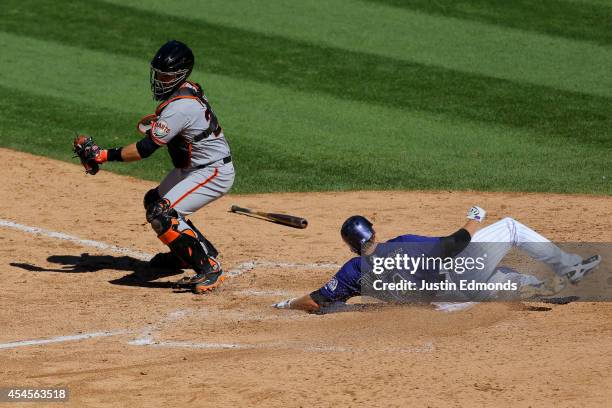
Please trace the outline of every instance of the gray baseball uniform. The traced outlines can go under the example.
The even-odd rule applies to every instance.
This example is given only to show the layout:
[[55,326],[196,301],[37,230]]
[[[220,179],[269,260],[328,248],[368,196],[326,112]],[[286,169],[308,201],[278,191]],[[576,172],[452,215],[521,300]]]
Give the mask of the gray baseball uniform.
[[234,168],[230,158],[230,148],[213,112],[205,97],[199,98],[193,94],[198,90],[194,84],[186,82],[165,102],[157,110],[158,119],[152,123],[151,134],[154,142],[160,146],[166,145],[175,168],[165,177],[158,188],[159,194],[170,201],[172,207],[182,216],[189,215],[228,192],[234,183]]

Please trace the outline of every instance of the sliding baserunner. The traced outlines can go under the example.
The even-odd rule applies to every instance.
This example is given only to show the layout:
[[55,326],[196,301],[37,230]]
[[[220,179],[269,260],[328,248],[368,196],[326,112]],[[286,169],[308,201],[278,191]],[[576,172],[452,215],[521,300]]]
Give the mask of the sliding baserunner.
[[[464,280],[491,287],[506,283],[516,288],[511,293],[536,295],[554,290],[533,275],[522,274],[511,269],[498,267],[499,263],[513,247],[518,247],[534,259],[546,263],[557,276],[572,283],[576,283],[598,266],[601,260],[599,255],[584,259],[578,255],[565,252],[543,236],[512,218],[505,218],[489,226],[482,228],[487,212],[481,208],[474,205],[468,212],[466,224],[453,234],[443,237],[431,237],[412,235],[402,235],[383,243],[378,243],[372,223],[363,216],[354,216],[347,219],[341,229],[341,236],[350,249],[359,255],[346,262],[335,275],[325,285],[309,294],[277,303],[272,306],[281,309],[295,309],[315,312],[334,304],[345,302],[352,297],[366,294],[375,296],[379,293],[381,299],[388,301],[430,301],[442,294],[447,297],[451,292],[457,300],[480,300],[506,297],[498,290],[461,290],[459,281]],[[403,259],[404,254],[410,259],[423,261],[417,268],[402,274],[395,269],[390,282],[375,282],[379,276],[371,268],[376,259]],[[402,290],[399,295],[392,290],[377,291],[375,286],[398,284],[398,276],[415,290]],[[469,267],[446,266],[447,261],[468,259],[477,260]],[[438,259],[446,261],[425,266],[427,259]],[[364,272],[364,264],[369,268]],[[431,289],[438,286],[440,290]]]

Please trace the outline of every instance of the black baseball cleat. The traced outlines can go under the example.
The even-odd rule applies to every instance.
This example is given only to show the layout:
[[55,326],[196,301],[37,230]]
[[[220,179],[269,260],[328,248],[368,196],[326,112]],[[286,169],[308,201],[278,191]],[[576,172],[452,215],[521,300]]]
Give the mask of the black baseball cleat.
[[183,261],[171,252],[165,253],[159,253],[154,256],[149,262],[149,267],[157,269],[164,269],[179,270],[188,267]]
[[202,271],[191,277],[184,277],[175,283],[174,287],[177,289],[186,289],[190,288],[194,293],[200,294],[210,290],[212,290],[219,286],[225,279],[221,265],[219,261],[212,257],[209,257],[208,260],[212,268],[207,272]]
[[598,267],[601,261],[601,255],[595,255],[572,267],[571,267],[564,271],[565,277],[566,275],[571,283],[576,284],[582,280],[586,275],[590,273]]
[[214,289],[220,285],[225,279],[221,265],[219,261],[213,257],[209,257],[208,261],[211,267],[210,272],[200,273],[196,274],[195,276],[191,278],[191,283],[193,287],[192,291],[197,294],[200,294]]
[[224,272],[220,270],[219,272],[215,272],[204,275],[197,275],[193,277],[192,281],[194,281],[193,292],[197,294],[201,294],[214,289],[221,285],[225,279]]

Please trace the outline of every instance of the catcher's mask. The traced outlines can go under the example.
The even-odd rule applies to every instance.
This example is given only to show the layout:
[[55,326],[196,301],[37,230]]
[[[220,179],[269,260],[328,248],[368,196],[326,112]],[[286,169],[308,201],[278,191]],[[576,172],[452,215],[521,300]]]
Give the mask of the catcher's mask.
[[344,241],[350,248],[354,252],[361,255],[363,246],[369,242],[374,238],[375,233],[373,229],[373,225],[369,220],[362,216],[356,215],[348,218],[343,224],[341,228],[341,235]]
[[150,78],[151,89],[155,100],[163,100],[168,99],[173,92],[183,83],[185,82],[192,71],[194,64],[194,55],[190,48],[182,42],[172,40],[163,45],[157,52],[151,61]]

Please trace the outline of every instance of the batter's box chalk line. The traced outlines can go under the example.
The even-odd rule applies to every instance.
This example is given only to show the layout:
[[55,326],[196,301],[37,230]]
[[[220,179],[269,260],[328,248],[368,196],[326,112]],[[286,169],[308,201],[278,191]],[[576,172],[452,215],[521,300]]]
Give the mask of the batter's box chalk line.
[[6,343],[0,343],[0,349],[9,349],[21,347],[41,345],[83,340],[101,337],[107,337],[130,333],[126,330],[119,330],[121,331],[101,332],[96,332],[54,337],[41,339],[24,340]]

